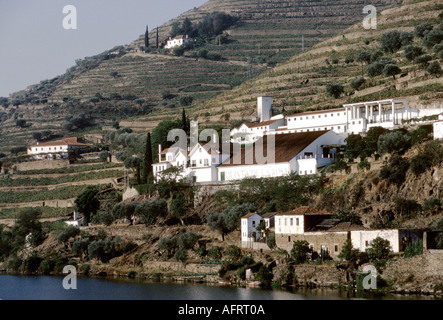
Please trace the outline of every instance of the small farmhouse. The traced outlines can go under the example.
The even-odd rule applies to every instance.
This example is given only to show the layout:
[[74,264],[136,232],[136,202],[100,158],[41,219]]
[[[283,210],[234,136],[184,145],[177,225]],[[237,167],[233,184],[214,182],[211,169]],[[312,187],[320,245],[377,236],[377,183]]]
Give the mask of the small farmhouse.
[[41,143],[38,143],[29,147],[27,151],[27,155],[34,155],[34,159],[55,159],[68,158],[70,152],[72,152],[75,150],[84,150],[88,149],[91,145],[87,143],[80,142],[77,137],[73,137],[69,138],[65,138],[61,140],[54,141]]
[[188,35],[179,35],[177,36],[172,38],[172,37],[169,38],[166,43],[165,48],[168,49],[174,48],[177,47],[184,45],[193,43],[194,41],[194,39],[189,37]]

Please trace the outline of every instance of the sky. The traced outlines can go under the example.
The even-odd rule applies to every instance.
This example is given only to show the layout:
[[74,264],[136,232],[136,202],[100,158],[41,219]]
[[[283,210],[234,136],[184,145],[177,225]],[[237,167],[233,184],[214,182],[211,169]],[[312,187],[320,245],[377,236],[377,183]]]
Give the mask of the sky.
[[[11,93],[24,89],[28,86],[62,74],[69,68],[75,64],[75,60],[98,54],[115,46],[129,44],[145,32],[147,24],[151,30],[187,11],[203,4],[208,0],[0,0],[0,97],[8,97]],[[76,21],[72,9],[63,12],[64,7],[69,5],[74,6],[76,11]],[[75,21],[77,29],[65,29],[74,26]]]

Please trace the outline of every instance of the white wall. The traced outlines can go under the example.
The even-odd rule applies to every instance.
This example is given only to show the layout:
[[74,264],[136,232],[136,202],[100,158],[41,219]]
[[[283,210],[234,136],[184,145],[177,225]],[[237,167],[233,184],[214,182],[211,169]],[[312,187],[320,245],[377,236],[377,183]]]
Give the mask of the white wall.
[[290,166],[288,161],[283,163],[279,163],[258,165],[238,165],[218,167],[218,177],[219,181],[222,181],[222,174],[223,172],[225,177],[224,181],[240,180],[246,178],[263,178],[281,176],[289,175],[291,171],[290,170]]
[[302,215],[284,215],[278,216],[279,215],[275,216],[275,233],[278,234],[303,234],[304,232],[304,216]]
[[68,145],[50,146],[40,146],[39,145],[35,146],[29,147],[27,153],[30,154],[45,154],[49,153],[66,152],[68,151]]
[[332,110],[325,110],[324,112],[312,114],[308,113],[301,113],[298,115],[294,115],[287,117],[287,129],[295,129],[299,132],[313,131],[322,130],[333,130],[337,132],[346,132],[346,128],[348,116],[344,109],[334,109]]
[[259,239],[260,236],[260,232],[256,230],[256,228],[260,223],[263,219],[260,215],[256,214],[255,214],[247,218],[242,218],[241,221],[241,236],[242,242],[248,241],[251,236],[252,238],[252,233],[256,231],[256,236],[255,240]]
[[433,125],[433,133],[434,139],[443,139],[443,121],[439,120],[441,121],[434,122]]
[[389,241],[391,246],[391,250],[396,253],[399,252],[399,231],[396,229],[392,229],[390,230],[367,230],[351,231],[351,240],[354,248],[359,250],[359,251],[363,252],[370,247],[371,241],[378,237],[382,238]]

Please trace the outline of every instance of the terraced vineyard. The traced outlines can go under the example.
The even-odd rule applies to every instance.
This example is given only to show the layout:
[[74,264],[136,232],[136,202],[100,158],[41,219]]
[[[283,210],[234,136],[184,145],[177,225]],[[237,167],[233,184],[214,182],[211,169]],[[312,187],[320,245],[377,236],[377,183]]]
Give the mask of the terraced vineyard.
[[[410,100],[412,106],[419,108],[423,105],[441,104],[443,98],[441,78],[436,78],[403,57],[403,49],[394,54],[384,54],[388,58],[393,59],[401,69],[402,75],[395,78],[383,75],[371,78],[364,74],[367,81],[361,89],[355,90],[350,87],[350,82],[361,76],[362,66],[356,59],[357,52],[363,48],[373,52],[380,47],[379,40],[382,34],[395,30],[413,32],[416,25],[428,22],[436,26],[441,22],[439,15],[443,10],[443,5],[438,1],[430,1],[406,1],[401,5],[378,13],[377,30],[365,30],[361,23],[354,25],[335,36],[316,44],[309,50],[294,56],[288,61],[262,74],[255,79],[219,96],[194,109],[199,116],[204,112],[216,115],[213,119],[215,122],[219,114],[229,113],[231,119],[248,119],[256,113],[256,97],[262,95],[273,97],[275,107],[279,112],[284,108],[288,112],[341,106],[346,103],[398,97]],[[330,98],[326,92],[326,84],[336,82],[345,85],[345,94],[339,99]],[[415,37],[413,45],[422,46],[421,41]],[[439,61],[432,49],[428,53],[433,56],[432,60]],[[352,62],[345,61],[352,57]]]

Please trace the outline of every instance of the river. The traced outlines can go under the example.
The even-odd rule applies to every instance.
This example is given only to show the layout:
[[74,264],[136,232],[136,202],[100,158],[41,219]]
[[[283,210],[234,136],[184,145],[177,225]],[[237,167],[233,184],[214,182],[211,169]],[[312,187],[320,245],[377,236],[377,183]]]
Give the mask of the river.
[[278,289],[266,290],[268,289],[184,283],[166,282],[159,282],[131,279],[120,279],[77,277],[77,289],[63,289],[63,277],[53,276],[28,276],[0,275],[0,299],[5,300],[245,300],[249,301],[260,300],[341,300],[360,298],[367,299],[401,300],[406,299],[412,300],[431,299],[433,297],[409,295],[391,295],[374,297],[369,295],[356,295],[344,290],[328,289],[297,289],[293,291]]

